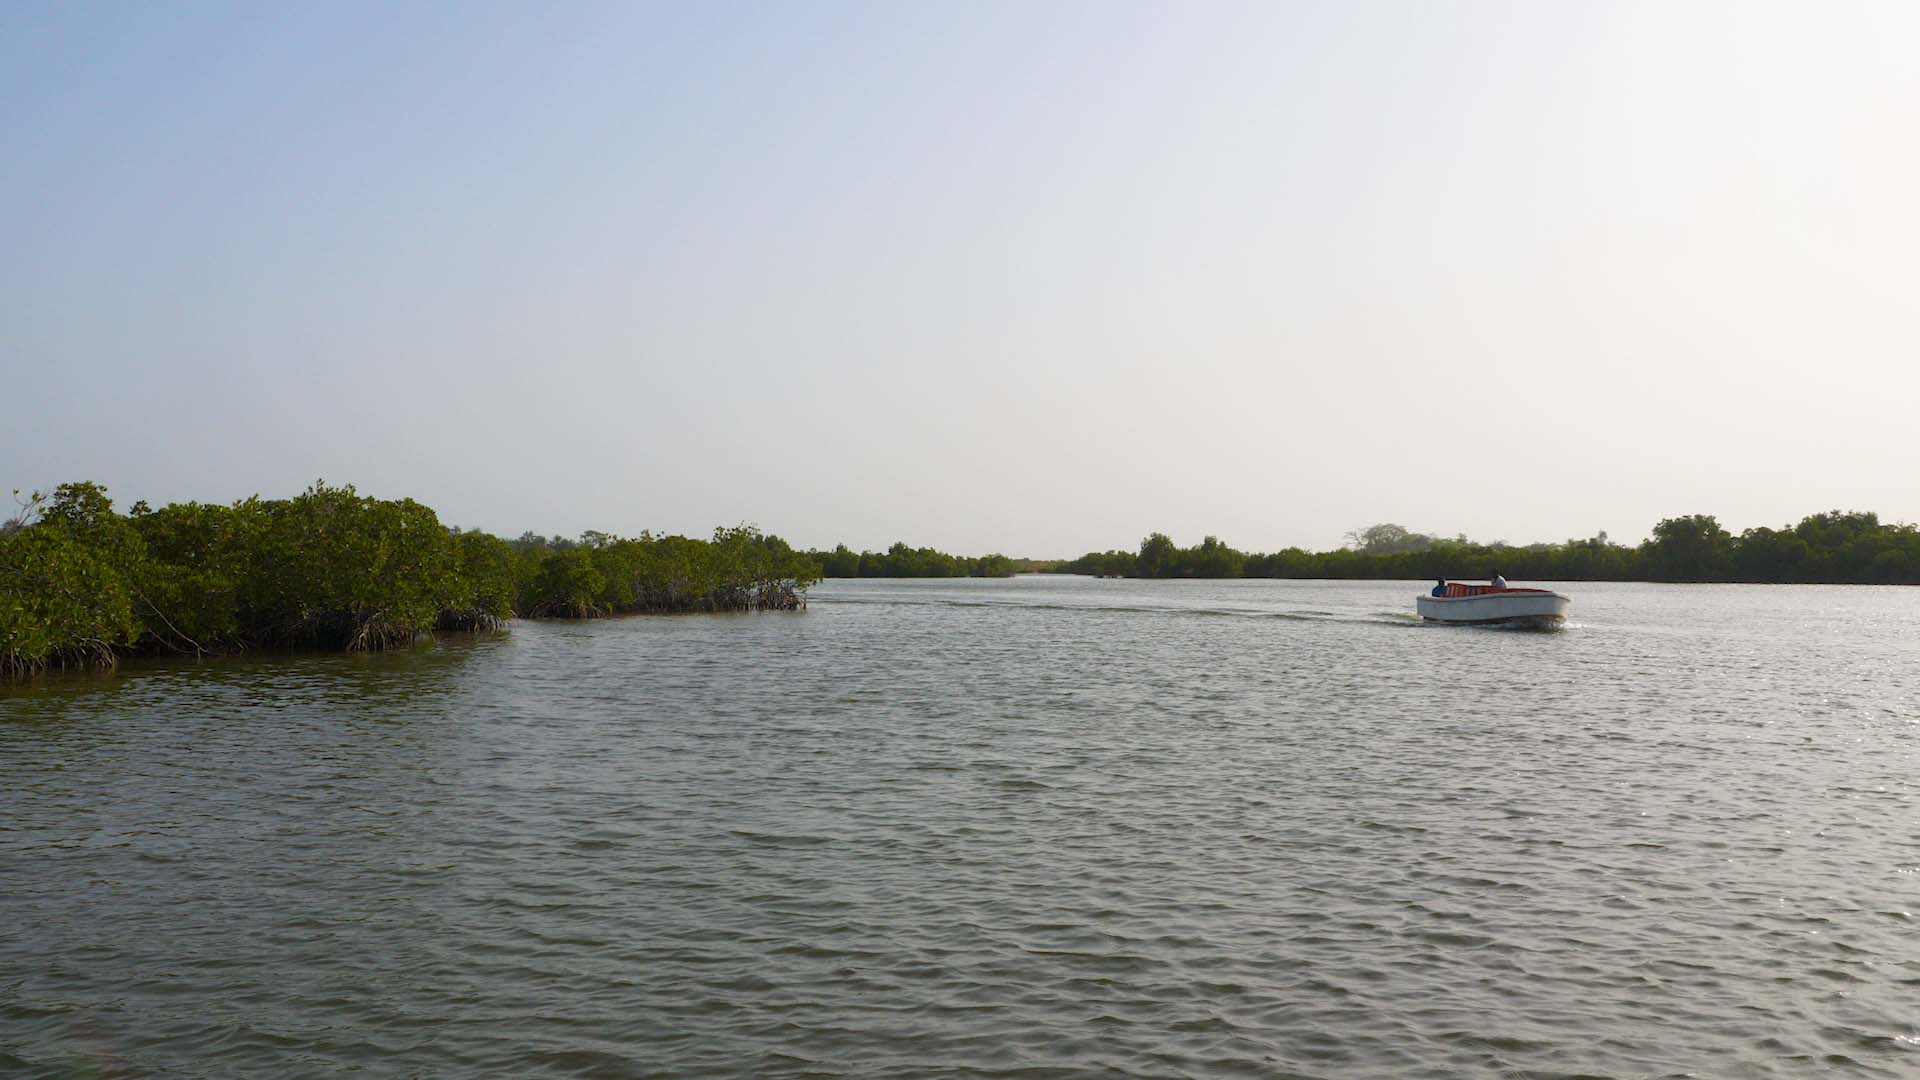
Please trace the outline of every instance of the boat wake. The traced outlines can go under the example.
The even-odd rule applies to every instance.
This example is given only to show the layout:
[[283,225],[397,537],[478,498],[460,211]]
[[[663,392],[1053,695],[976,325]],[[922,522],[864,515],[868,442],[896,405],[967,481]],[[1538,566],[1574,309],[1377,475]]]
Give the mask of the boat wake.
[[1071,612],[1095,615],[1108,614],[1193,617],[1197,618],[1254,619],[1396,626],[1401,627],[1426,625],[1419,616],[1402,612],[1341,612],[1318,609],[1279,610],[1252,608],[1187,607],[1172,605],[1136,604],[1080,604],[1034,601],[941,598],[859,597],[815,597],[809,599],[810,604],[823,609],[835,606],[881,606],[1016,610],[1043,612]]

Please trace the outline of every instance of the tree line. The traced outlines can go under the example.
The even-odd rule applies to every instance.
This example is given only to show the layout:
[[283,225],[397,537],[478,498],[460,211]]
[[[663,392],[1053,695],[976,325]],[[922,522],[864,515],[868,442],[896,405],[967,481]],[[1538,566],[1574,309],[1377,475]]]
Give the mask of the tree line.
[[842,543],[830,551],[814,549],[805,553],[819,565],[821,576],[828,578],[907,578],[1006,577],[1052,565],[1027,559],[1015,559],[996,553],[975,557],[951,555],[928,547],[911,548],[903,542],[896,542],[884,552],[863,551],[856,553]]
[[1154,532],[1134,551],[1093,552],[1059,564],[989,555],[969,558],[897,543],[884,552],[801,551],[750,526],[717,529],[709,539],[646,533],[632,539],[591,531],[574,540],[526,533],[514,540],[442,525],[433,510],[410,499],[380,500],[319,482],[292,499],[251,498],[228,504],[177,503],[155,509],[138,502],[121,514],[97,483],[73,483],[23,499],[18,514],[0,525],[0,678],[27,675],[50,667],[109,666],[134,653],[208,654],[274,647],[318,647],[365,651],[405,644],[428,630],[487,630],[514,616],[576,618],[623,614],[799,608],[809,586],[824,577],[997,577],[1033,570],[1150,578],[1472,579],[1499,571],[1512,580],[1920,584],[1920,530],[1864,512],[1834,511],[1810,515],[1794,525],[1730,533],[1709,514],[1663,519],[1639,546],[1615,544],[1606,537],[1519,546],[1426,536],[1392,524],[1357,530],[1344,548],[1316,553],[1293,547],[1266,554],[1242,552],[1211,536],[1188,548]]
[[512,617],[590,617],[616,614],[799,608],[820,570],[817,561],[751,526],[717,529],[709,540],[645,533],[631,539],[591,531],[574,542],[526,534],[514,541],[442,525],[433,510],[411,499],[383,500],[359,495],[353,487],[317,483],[292,499],[251,498],[228,504],[177,503],[154,509],[141,502],[120,514],[100,484],[74,483],[23,498],[18,512],[0,528],[0,678],[25,676],[52,667],[112,667],[124,655],[144,653],[210,654],[274,647],[313,647],[368,651],[404,644],[433,629],[487,630]]
[[1913,524],[1883,524],[1875,513],[1838,510],[1814,514],[1779,529],[1758,526],[1733,535],[1711,515],[1690,515],[1660,520],[1646,541],[1634,547],[1611,542],[1603,532],[1589,539],[1520,546],[1427,536],[1389,523],[1350,533],[1348,547],[1315,553],[1294,547],[1267,554],[1241,552],[1210,536],[1194,547],[1180,547],[1164,534],[1152,533],[1133,551],[1092,552],[1054,567],[1057,572],[1148,578],[1228,578],[1381,579],[1486,578],[1496,570],[1511,580],[1872,584],[1920,584],[1920,531]]

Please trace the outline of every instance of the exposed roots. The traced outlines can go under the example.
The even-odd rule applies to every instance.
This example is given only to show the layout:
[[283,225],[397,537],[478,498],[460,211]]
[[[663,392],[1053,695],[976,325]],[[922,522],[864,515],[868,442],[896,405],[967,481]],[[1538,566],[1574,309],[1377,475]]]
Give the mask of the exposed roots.
[[578,619],[600,618],[609,616],[615,613],[613,609],[583,601],[556,601],[539,604],[527,614],[532,618]]
[[725,585],[703,592],[696,592],[683,580],[635,586],[633,602],[616,606],[604,606],[579,602],[540,604],[525,614],[530,618],[586,619],[623,614],[663,614],[741,612],[761,610],[803,610],[806,606],[805,590],[791,579],[766,579],[743,583]]
[[410,644],[418,638],[419,632],[413,625],[396,623],[385,618],[382,613],[375,612],[358,623],[345,645],[348,652],[371,652],[402,647]]
[[109,642],[96,638],[86,638],[57,648],[42,656],[35,657],[15,650],[0,652],[0,682],[24,681],[53,670],[72,671],[86,670],[111,671],[118,666],[119,654]]
[[761,610],[800,610],[806,607],[805,590],[797,587],[795,581],[788,580],[763,580],[755,584],[753,601],[755,607]]
[[504,626],[505,620],[491,613],[476,608],[443,610],[436,619],[435,629],[441,631],[483,633],[496,632]]

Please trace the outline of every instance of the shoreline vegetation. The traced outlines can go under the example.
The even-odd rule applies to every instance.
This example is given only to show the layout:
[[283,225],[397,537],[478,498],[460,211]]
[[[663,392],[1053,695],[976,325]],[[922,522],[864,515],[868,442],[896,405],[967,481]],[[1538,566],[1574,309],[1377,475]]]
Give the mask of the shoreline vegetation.
[[1031,572],[1159,579],[1475,579],[1497,570],[1513,580],[1878,584],[1920,584],[1920,528],[1882,523],[1874,513],[1830,511],[1780,529],[1756,528],[1732,535],[1707,514],[1665,519],[1636,547],[1596,538],[1522,546],[1439,538],[1387,523],[1349,534],[1347,547],[1322,553],[1290,548],[1267,554],[1241,552],[1210,536],[1186,549],[1154,532],[1135,551],[1113,550],[1061,561],[959,556],[897,542],[884,552],[796,549],[750,525],[716,529],[709,540],[644,532],[636,539],[589,531],[576,540],[525,533],[513,540],[442,525],[433,510],[411,499],[379,500],[319,481],[292,499],[134,506],[120,514],[98,483],[72,483],[19,499],[19,512],[0,526],[0,681],[22,679],[50,669],[111,668],[130,655],[212,655],[299,648],[375,651],[405,645],[432,631],[493,631],[512,618],[573,619],[619,615],[802,609],[810,586],[825,578],[1006,577]]
[[113,668],[125,655],[218,655],[262,649],[310,648],[373,651],[404,645],[434,630],[492,631],[510,618],[585,618],[625,614],[799,609],[818,574],[818,562],[751,526],[717,529],[709,540],[644,533],[633,539],[589,531],[576,541],[525,534],[513,541],[441,525],[433,510],[410,499],[379,500],[320,482],[290,500],[250,498],[229,505],[181,503],[154,509],[138,502],[122,515],[97,483],[73,483],[20,499],[20,511],[0,528],[0,680],[22,679],[50,669]]
[[896,542],[885,552],[853,552],[842,543],[830,551],[815,549],[804,553],[816,562],[823,578],[908,578],[1009,577],[1021,573],[1047,572],[1061,564],[1056,560],[1017,559],[996,553],[975,557],[950,555],[931,548],[910,548],[903,542]]
[[1241,552],[1208,535],[1199,546],[1181,548],[1161,532],[1149,535],[1136,551],[1093,552],[1055,565],[1051,572],[1154,579],[1185,578],[1377,579],[1416,580],[1486,578],[1497,568],[1506,578],[1546,581],[1633,581],[1670,583],[1837,584],[1920,585],[1920,529],[1911,524],[1882,524],[1875,512],[1835,511],[1814,514],[1781,529],[1758,527],[1733,535],[1711,515],[1691,515],[1660,520],[1647,540],[1634,547],[1611,542],[1604,531],[1590,539],[1520,546],[1428,536],[1391,523],[1349,533],[1346,548],[1314,553],[1295,547],[1267,554]]

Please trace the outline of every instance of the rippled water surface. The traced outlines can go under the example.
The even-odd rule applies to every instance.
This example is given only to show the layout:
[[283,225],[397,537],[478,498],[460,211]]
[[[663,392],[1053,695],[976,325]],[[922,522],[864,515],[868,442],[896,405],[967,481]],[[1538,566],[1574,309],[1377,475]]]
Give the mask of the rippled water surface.
[[1920,588],[1574,586],[1574,625],[1557,634],[1427,627],[1409,619],[1415,585],[1400,583],[1154,583],[1024,578],[1005,582],[829,582],[804,614],[517,624],[510,634],[369,658],[319,656],[147,667],[0,693],[0,1076],[1049,1077],[1920,1076]]

